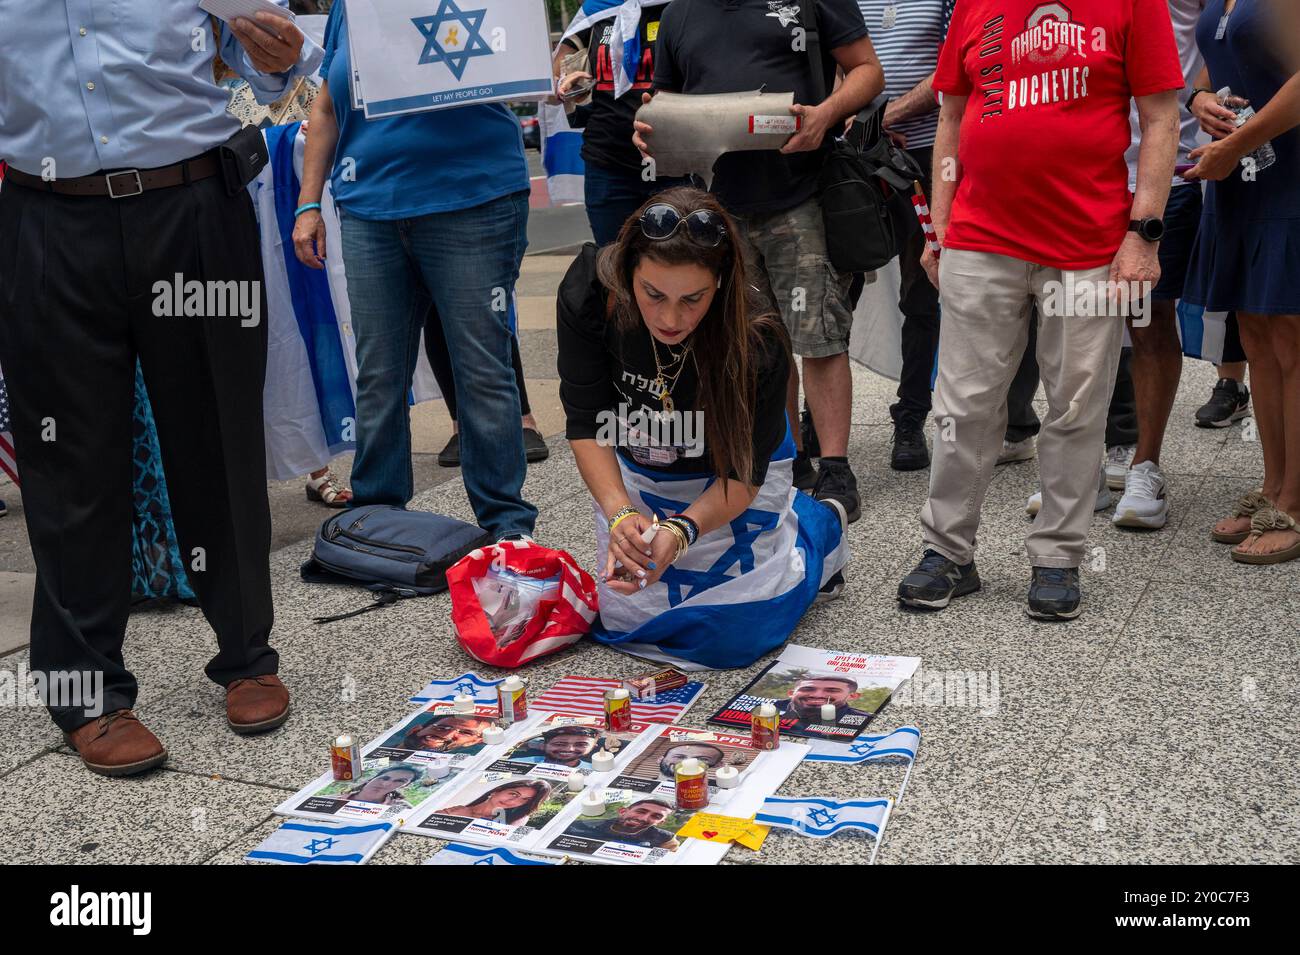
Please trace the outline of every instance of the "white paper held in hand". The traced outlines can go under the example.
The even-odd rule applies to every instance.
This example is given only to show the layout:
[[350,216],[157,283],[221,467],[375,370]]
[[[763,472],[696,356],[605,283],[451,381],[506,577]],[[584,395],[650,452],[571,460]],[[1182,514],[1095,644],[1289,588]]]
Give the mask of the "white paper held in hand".
[[269,0],[200,0],[199,8],[228,23],[237,18],[242,18],[260,27],[262,25],[253,17],[257,12],[263,11],[294,23],[296,19],[291,11]]

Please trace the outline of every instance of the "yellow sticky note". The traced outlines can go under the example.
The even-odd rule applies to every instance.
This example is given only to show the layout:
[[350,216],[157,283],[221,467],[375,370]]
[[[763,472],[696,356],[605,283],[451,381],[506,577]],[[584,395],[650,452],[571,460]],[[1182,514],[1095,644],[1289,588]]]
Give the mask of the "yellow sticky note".
[[692,816],[678,832],[677,836],[700,839],[706,841],[725,843],[735,842],[756,851],[760,848],[770,828],[753,822],[753,817],[745,818],[730,817],[718,814],[699,812]]
[[655,42],[657,38],[657,34],[659,26],[659,21],[654,21],[646,24],[646,34],[648,42]]

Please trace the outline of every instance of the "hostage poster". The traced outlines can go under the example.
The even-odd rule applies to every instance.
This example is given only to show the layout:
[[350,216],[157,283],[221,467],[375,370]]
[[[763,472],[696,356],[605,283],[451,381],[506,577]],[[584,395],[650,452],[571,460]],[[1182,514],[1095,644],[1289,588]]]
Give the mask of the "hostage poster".
[[[900,684],[909,679],[921,662],[919,658],[828,651],[789,645],[770,666],[708,720],[711,724],[749,731],[753,711],[766,701],[774,704],[780,715],[780,730],[783,735],[848,742],[857,737],[886,703]],[[822,713],[826,706],[833,708],[828,720]]]

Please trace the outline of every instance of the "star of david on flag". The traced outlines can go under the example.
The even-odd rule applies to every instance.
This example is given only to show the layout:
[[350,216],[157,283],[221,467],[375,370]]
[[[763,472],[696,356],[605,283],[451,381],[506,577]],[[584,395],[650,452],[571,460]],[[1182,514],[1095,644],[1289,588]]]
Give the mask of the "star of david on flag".
[[498,703],[497,687],[501,680],[487,680],[473,672],[467,672],[458,676],[445,679],[435,679],[430,681],[410,699],[410,703],[425,704],[436,701],[452,700],[457,695],[471,696],[476,703]]
[[828,740],[813,740],[804,761],[849,764],[892,760],[907,763],[914,761],[921,739],[919,730],[913,726],[903,726],[887,734],[859,737],[849,745]]
[[890,799],[834,801],[817,797],[794,798],[773,796],[766,799],[755,817],[755,822],[790,830],[815,838],[825,838],[845,830],[861,830],[878,840],[885,825],[892,803]]
[[393,833],[393,824],[386,822],[358,825],[341,823],[292,820],[284,823],[244,857],[250,861],[283,864],[315,864],[338,865],[362,864],[368,861]]
[[425,45],[418,63],[422,65],[443,62],[458,80],[462,79],[470,57],[491,55],[493,51],[479,34],[487,9],[462,11],[453,0],[442,0],[434,16],[416,17],[411,21],[425,38]]

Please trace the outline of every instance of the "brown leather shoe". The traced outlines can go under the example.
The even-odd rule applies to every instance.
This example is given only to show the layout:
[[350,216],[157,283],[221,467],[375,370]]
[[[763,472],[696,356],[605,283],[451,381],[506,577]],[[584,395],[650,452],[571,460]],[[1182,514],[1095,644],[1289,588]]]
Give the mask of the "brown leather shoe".
[[272,674],[236,680],[227,686],[227,707],[228,723],[231,729],[240,734],[253,734],[273,729],[283,724],[289,715],[289,692],[277,676]]
[[167,752],[155,735],[143,725],[130,709],[121,709],[102,716],[64,735],[66,742],[75,749],[89,770],[100,775],[113,777],[134,775],[156,767],[165,761]]

